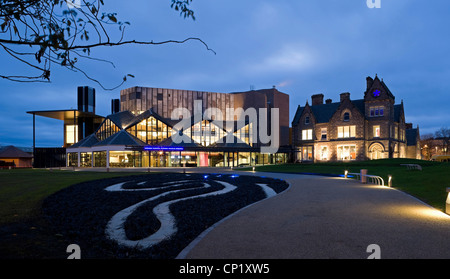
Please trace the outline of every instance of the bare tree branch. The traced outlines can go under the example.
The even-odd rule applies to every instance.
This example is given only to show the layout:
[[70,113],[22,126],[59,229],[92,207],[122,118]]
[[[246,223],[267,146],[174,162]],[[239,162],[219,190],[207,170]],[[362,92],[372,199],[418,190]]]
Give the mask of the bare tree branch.
[[[124,40],[126,26],[131,23],[119,21],[116,13],[101,12],[104,4],[103,0],[80,0],[80,6],[69,8],[67,0],[0,0],[0,45],[7,54],[29,67],[40,72],[40,74],[31,76],[17,75],[0,75],[4,79],[21,82],[50,82],[51,64],[56,64],[73,71],[82,73],[85,77],[107,90],[112,90],[120,86],[130,77],[135,77],[130,74],[124,76],[120,85],[110,89],[106,89],[101,82],[89,75],[76,64],[81,60],[86,59],[108,63],[115,67],[114,62],[90,56],[92,49],[108,46],[109,47],[127,45],[148,45],[183,44],[189,41],[197,41],[205,46],[206,50],[216,54],[201,38],[191,37],[181,40],[151,41]],[[194,13],[188,6],[193,0],[171,0],[171,6],[175,11],[179,11],[181,16],[195,20]],[[107,26],[115,26],[119,29],[120,39],[112,40],[111,32]],[[22,51],[22,47],[31,47],[32,52]]]

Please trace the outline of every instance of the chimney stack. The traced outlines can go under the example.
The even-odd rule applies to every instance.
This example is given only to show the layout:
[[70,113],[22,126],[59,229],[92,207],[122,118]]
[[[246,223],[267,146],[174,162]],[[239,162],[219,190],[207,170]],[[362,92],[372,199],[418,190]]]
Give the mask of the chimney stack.
[[321,105],[323,104],[324,96],[323,94],[314,94],[316,95],[312,95],[311,100],[312,98],[312,103],[313,107],[315,105]]
[[111,114],[114,114],[120,112],[120,100],[118,99],[112,99],[111,102]]
[[370,76],[366,78],[367,84],[367,90],[369,90],[372,86],[374,81]]
[[346,92],[345,93],[341,93],[340,96],[340,102],[342,102],[347,99],[350,100],[350,93]]
[[326,104],[331,104],[332,103],[332,99],[328,99],[324,102],[326,102]]

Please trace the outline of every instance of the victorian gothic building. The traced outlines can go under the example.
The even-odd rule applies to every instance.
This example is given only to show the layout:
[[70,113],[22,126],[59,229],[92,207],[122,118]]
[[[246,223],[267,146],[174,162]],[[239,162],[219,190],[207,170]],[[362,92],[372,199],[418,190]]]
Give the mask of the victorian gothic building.
[[420,158],[419,129],[413,129],[412,124],[405,122],[405,115],[403,101],[399,104],[395,104],[395,97],[383,81],[376,76],[375,79],[367,76],[367,88],[362,99],[352,100],[349,93],[341,93],[339,102],[333,102],[329,99],[324,101],[324,94],[313,95],[311,105],[307,102],[305,106],[299,106],[292,123],[292,142],[295,150],[294,155],[294,161],[336,161],[393,158]]

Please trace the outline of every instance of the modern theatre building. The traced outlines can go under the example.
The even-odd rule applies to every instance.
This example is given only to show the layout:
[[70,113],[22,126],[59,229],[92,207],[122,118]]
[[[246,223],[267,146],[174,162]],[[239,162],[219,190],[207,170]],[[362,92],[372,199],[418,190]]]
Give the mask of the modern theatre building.
[[143,87],[133,87],[120,91],[120,99],[112,100],[112,114],[105,117],[93,133],[66,147],[67,166],[82,167],[158,167],[192,166],[229,167],[248,165],[286,163],[291,150],[289,144],[289,95],[279,92],[276,88],[232,93],[219,93]]

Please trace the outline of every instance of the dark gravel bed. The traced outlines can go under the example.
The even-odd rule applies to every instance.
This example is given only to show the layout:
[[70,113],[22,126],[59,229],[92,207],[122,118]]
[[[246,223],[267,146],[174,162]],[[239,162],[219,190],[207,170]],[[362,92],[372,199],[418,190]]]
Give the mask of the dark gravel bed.
[[[265,192],[256,183],[268,184],[277,194],[287,189],[288,185],[284,180],[251,176],[239,176],[227,174],[197,174],[165,173],[163,174],[150,174],[139,176],[106,179],[82,183],[71,186],[50,196],[44,201],[42,209],[45,218],[54,234],[60,235],[74,243],[80,245],[82,258],[95,258],[100,259],[119,258],[170,259],[174,258],[192,241],[202,232],[215,223],[234,212],[246,206],[266,198]],[[221,190],[224,186],[216,181],[228,182],[238,188],[234,191],[221,195],[196,198],[181,201],[171,204],[170,209],[176,221],[177,232],[171,238],[144,250],[122,247],[106,236],[105,229],[108,222],[117,212],[132,205],[160,194],[178,189],[183,189],[183,191],[173,192],[146,203],[137,208],[127,219],[125,223],[126,237],[131,240],[139,240],[152,234],[160,228],[161,224],[152,211],[155,206],[163,202]],[[124,189],[142,189],[135,191],[112,192],[104,191],[106,187],[123,182],[130,182],[123,185]],[[167,182],[190,180],[179,187],[162,188]],[[211,187],[205,188],[198,188],[207,182]],[[144,191],[150,187],[153,191]]]

